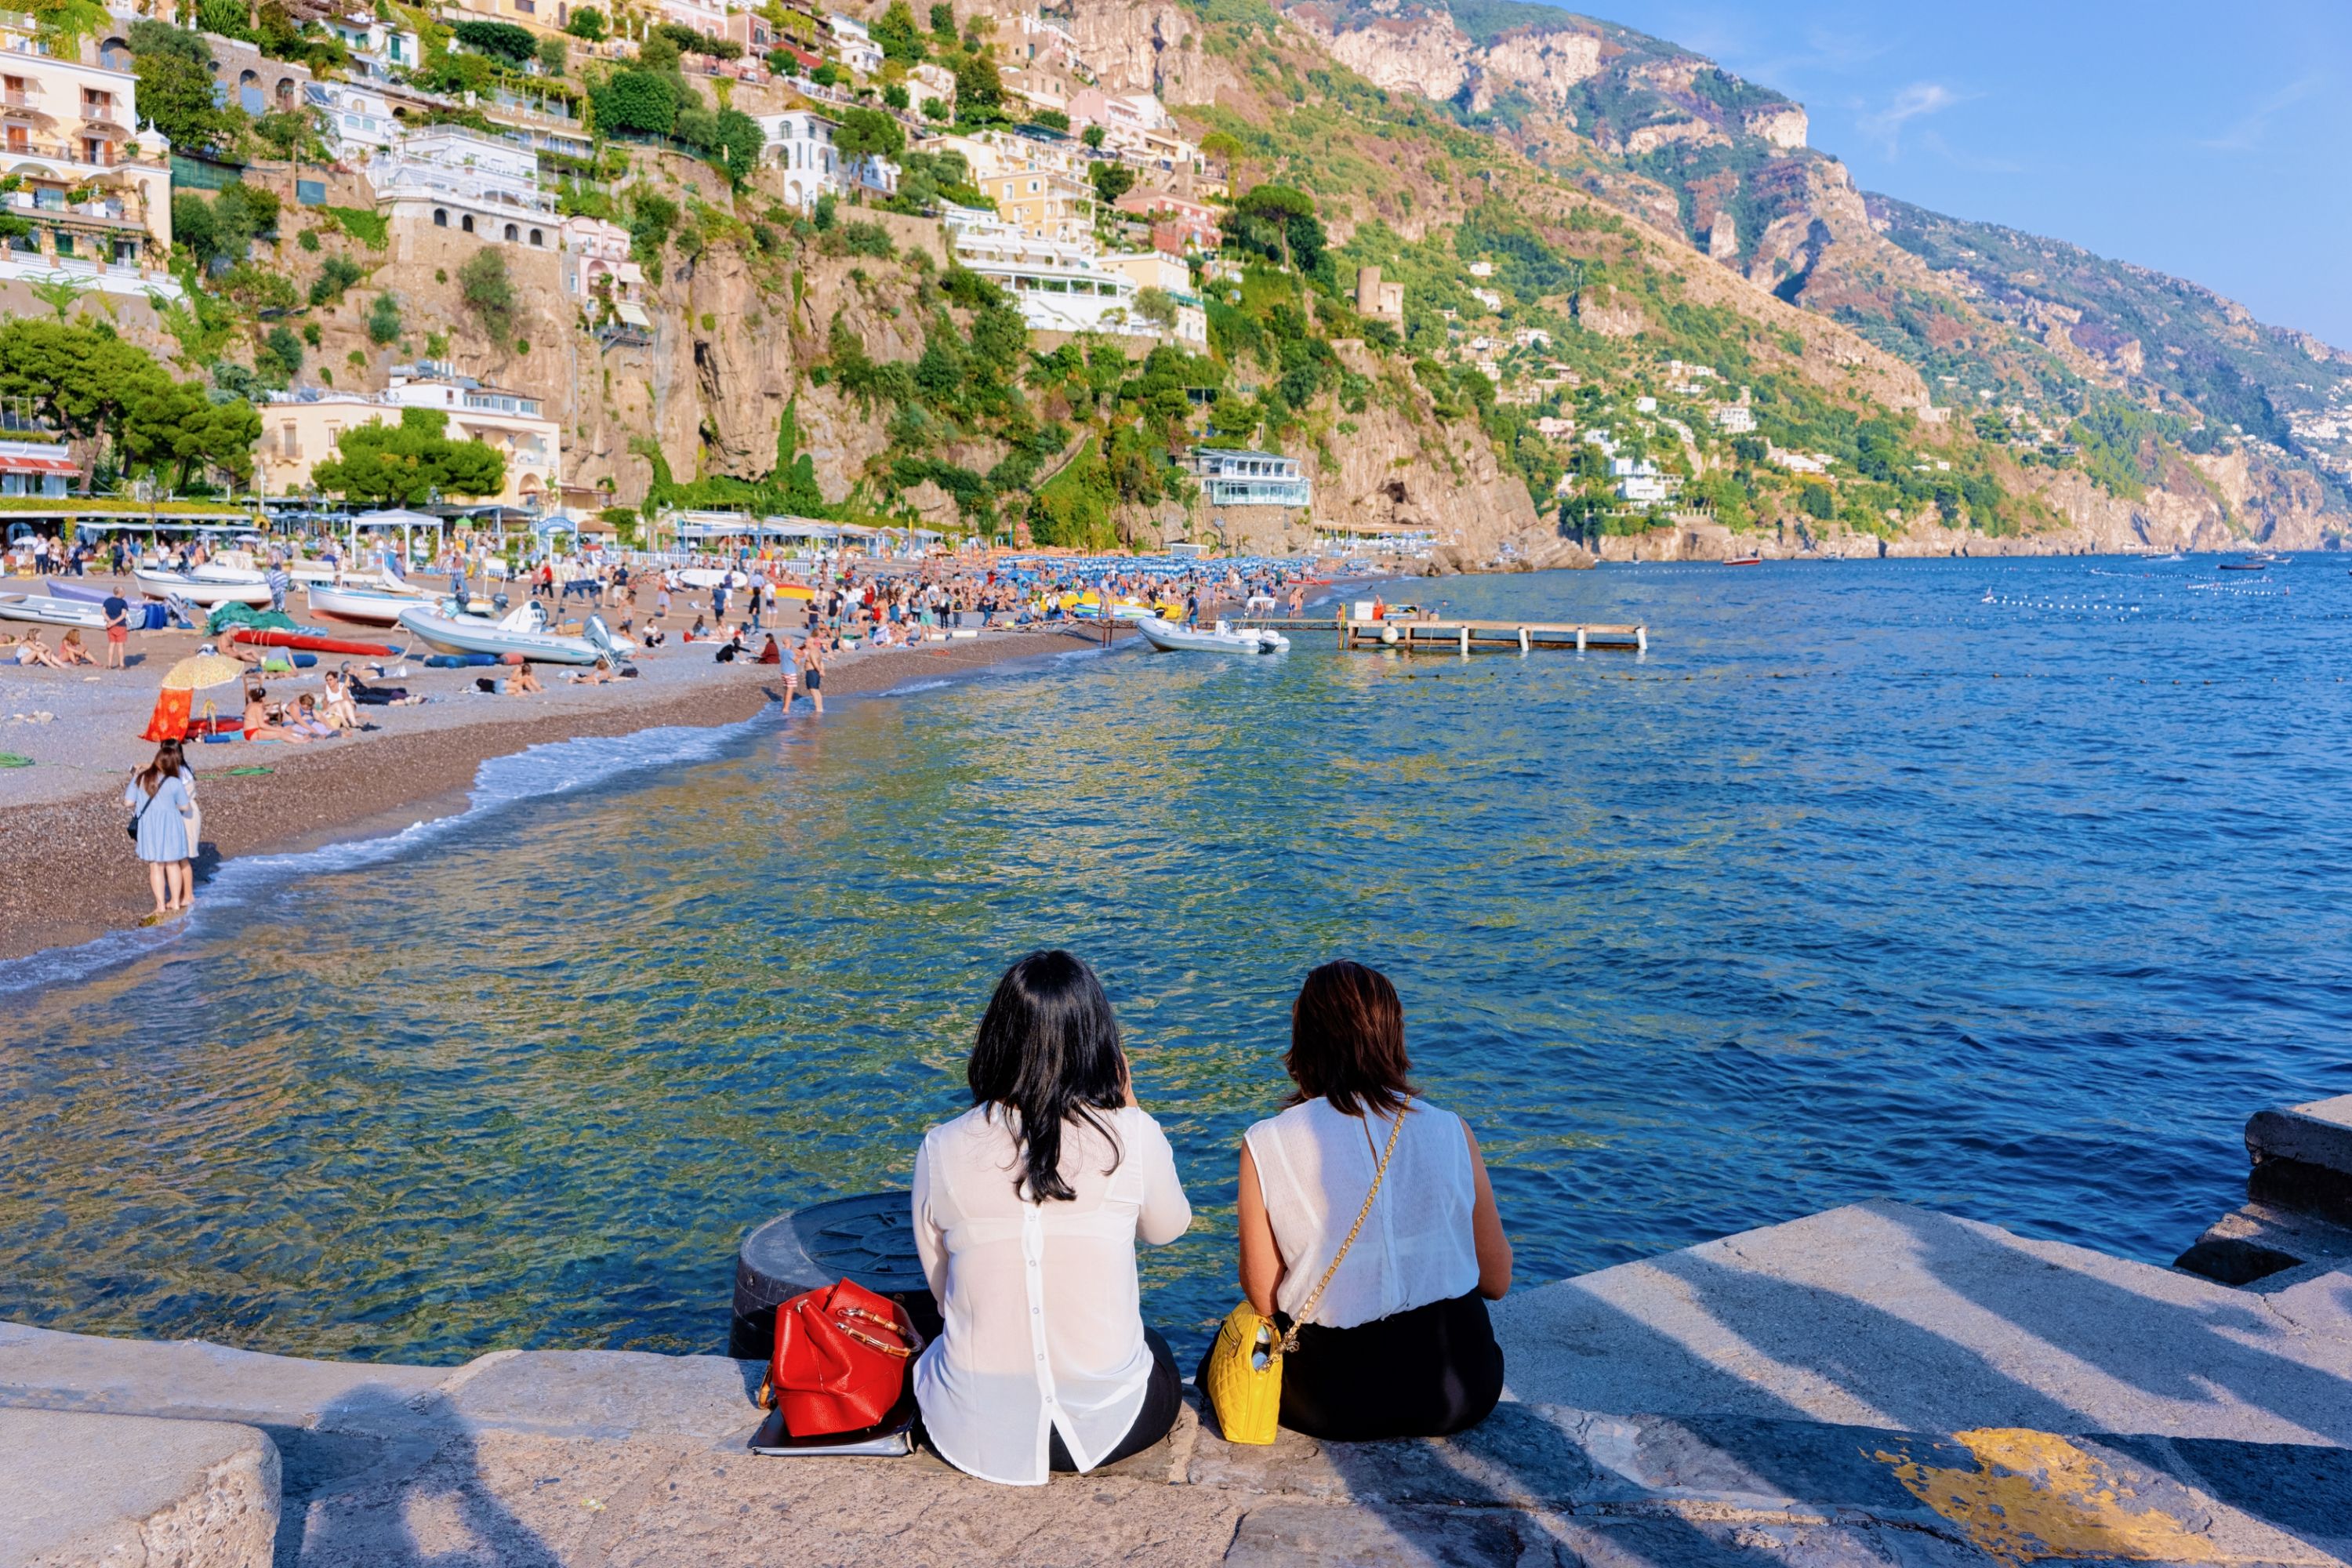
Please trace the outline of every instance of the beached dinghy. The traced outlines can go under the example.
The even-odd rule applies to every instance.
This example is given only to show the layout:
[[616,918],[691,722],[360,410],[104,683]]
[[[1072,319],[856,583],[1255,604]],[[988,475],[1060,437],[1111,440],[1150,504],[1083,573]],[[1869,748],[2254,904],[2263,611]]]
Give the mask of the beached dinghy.
[[1217,622],[1213,629],[1187,628],[1153,616],[1136,619],[1137,629],[1157,651],[1203,651],[1231,653],[1264,654],[1286,651],[1290,646],[1288,638],[1270,629],[1232,628],[1223,621]]
[[101,605],[71,598],[17,593],[0,593],[0,620],[37,623],[99,631],[105,629],[105,616]]
[[346,622],[388,626],[398,624],[404,612],[412,609],[434,609],[436,602],[413,592],[396,592],[371,585],[339,586],[314,583],[308,588],[308,604],[314,614]]
[[257,575],[245,574],[230,577],[212,577],[142,566],[133,569],[132,578],[142,592],[152,597],[167,600],[175,595],[194,605],[212,607],[229,603],[240,603],[257,606],[269,605],[272,595],[267,582]]
[[[403,612],[399,624],[433,647],[453,653],[520,656],[523,660],[585,666],[615,654],[625,657],[635,652],[635,645],[604,633],[602,647],[589,637],[572,637],[545,630],[544,612],[536,603],[527,604],[498,621],[418,607]],[[592,630],[603,632],[602,619],[591,616]]]

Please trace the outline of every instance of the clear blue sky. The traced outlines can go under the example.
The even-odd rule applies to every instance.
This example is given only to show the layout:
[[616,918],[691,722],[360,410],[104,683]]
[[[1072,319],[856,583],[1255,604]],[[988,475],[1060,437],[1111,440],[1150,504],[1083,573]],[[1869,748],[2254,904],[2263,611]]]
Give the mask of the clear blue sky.
[[2243,302],[2262,320],[2310,331],[2339,347],[2352,347],[2352,0],[2249,0],[2197,5],[2178,0],[1914,0],[1902,5],[1857,0],[1572,0],[1568,7],[1670,39],[1808,106],[1813,144],[1846,162],[1861,186],[1944,212],[2071,240],[2100,253],[2194,279]]

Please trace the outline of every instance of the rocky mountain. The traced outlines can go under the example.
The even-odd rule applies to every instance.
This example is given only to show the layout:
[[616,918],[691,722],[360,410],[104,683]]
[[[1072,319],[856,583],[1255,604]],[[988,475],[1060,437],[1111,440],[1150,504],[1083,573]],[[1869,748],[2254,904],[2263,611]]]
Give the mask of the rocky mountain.
[[[2215,500],[2217,486],[2185,477],[2216,456],[2240,455],[2252,483],[2198,537],[2220,542],[2248,536],[2311,547],[2352,531],[2352,355],[2291,329],[2270,326],[2213,290],[2057,241],[1940,215],[1858,189],[1836,159],[1810,147],[1803,107],[1674,45],[1591,16],[1504,0],[1293,0],[1285,16],[1336,58],[1381,86],[1438,104],[1459,124],[1491,134],[1619,209],[1680,237],[1725,268],[1900,357],[1988,437],[2064,463],[2088,448],[2095,488],[2129,510],[2134,538],[2174,533],[2167,520]],[[2109,508],[2068,503],[2064,482],[2040,485],[2058,511],[2082,521]],[[2144,429],[2124,452],[2087,414]]]

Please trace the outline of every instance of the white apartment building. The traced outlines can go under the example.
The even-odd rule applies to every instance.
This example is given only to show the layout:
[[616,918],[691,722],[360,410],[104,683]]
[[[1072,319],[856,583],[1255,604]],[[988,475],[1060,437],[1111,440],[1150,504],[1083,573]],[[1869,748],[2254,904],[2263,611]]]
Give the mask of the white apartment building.
[[784,200],[806,213],[821,195],[837,193],[841,187],[839,156],[832,144],[836,123],[811,110],[796,110],[758,117],[769,150],[784,173]]
[[117,62],[121,68],[52,56],[32,32],[29,17],[0,12],[0,171],[20,183],[0,201],[34,226],[30,234],[14,238],[0,255],[0,277],[72,276],[100,289],[136,296],[158,286],[175,297],[180,290],[161,269],[171,243],[169,146],[161,134],[137,130],[136,79],[121,40],[109,37],[95,58]]
[[806,213],[822,195],[840,195],[854,186],[885,195],[895,194],[901,171],[899,165],[886,158],[867,156],[853,160],[842,158],[834,144],[838,123],[814,111],[803,110],[755,117],[766,140],[768,153],[784,172],[785,200]]
[[1736,435],[1752,433],[1758,426],[1752,407],[1746,404],[1729,403],[1718,403],[1712,407],[1711,417],[1717,428],[1725,433]]
[[536,154],[514,143],[457,126],[439,125],[411,132],[371,161],[369,174],[380,205],[390,216],[476,235],[486,240],[551,247],[559,226],[554,198],[538,185]]
[[1297,459],[1260,451],[1195,447],[1191,453],[1192,471],[1201,479],[1203,494],[1210,506],[1268,505],[1306,509],[1312,506],[1312,481]]
[[925,98],[935,98],[952,114],[956,94],[956,82],[951,71],[935,62],[923,62],[908,68],[906,80],[912,106],[919,110]]
[[534,151],[556,153],[585,164],[593,159],[595,147],[577,105],[559,96],[530,95],[501,87],[478,102],[483,114],[507,139]]
[[378,81],[387,80],[394,69],[406,70],[415,68],[423,60],[420,35],[396,22],[381,21],[372,12],[357,11],[346,16],[329,16],[322,23],[329,32],[345,44],[362,77]]
[[1663,503],[1682,488],[1680,476],[1662,474],[1650,459],[1612,457],[1609,466],[1610,477],[1616,481],[1615,493],[1619,499],[1639,504]]
[[445,431],[451,439],[478,439],[499,449],[508,459],[503,490],[495,499],[507,505],[530,506],[554,499],[561,487],[561,426],[543,416],[539,400],[483,385],[472,378],[454,375],[441,365],[396,366],[388,391],[379,395],[328,392],[310,387],[277,395],[259,409],[264,433],[257,453],[257,479],[265,493],[289,494],[308,490],[314,465],[334,455],[343,432],[368,422],[397,423],[407,407],[438,410],[448,416]]
[[305,90],[306,102],[319,111],[324,137],[340,160],[362,163],[389,150],[402,130],[384,94],[362,82],[311,82]]
[[826,24],[833,50],[845,65],[859,75],[871,75],[881,70],[885,57],[879,46],[874,43],[865,23],[839,15],[828,15]]
[[1092,246],[1042,239],[984,212],[950,205],[943,209],[942,221],[958,261],[1005,289],[1032,330],[1156,337],[1159,330],[1133,315],[1137,286],[1127,277],[1106,267]]

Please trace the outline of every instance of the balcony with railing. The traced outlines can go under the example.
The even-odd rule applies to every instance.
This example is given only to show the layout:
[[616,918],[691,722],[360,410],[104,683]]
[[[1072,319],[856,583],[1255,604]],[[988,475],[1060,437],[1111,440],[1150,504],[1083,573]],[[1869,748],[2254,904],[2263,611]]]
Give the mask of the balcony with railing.
[[457,170],[423,163],[404,163],[390,170],[375,182],[378,199],[446,200],[541,218],[552,218],[558,211],[554,196],[533,186],[529,188],[484,180]]
[[93,158],[79,144],[10,134],[0,140],[0,160],[16,161],[29,159],[67,165],[82,170],[103,170],[132,168],[162,170],[169,167],[163,159],[146,157],[137,142],[105,142],[101,157]]
[[65,223],[68,226],[107,228],[143,229],[144,225],[133,207],[118,197],[102,196],[69,204],[62,192],[51,188],[12,192],[5,196],[8,208],[16,213]]

